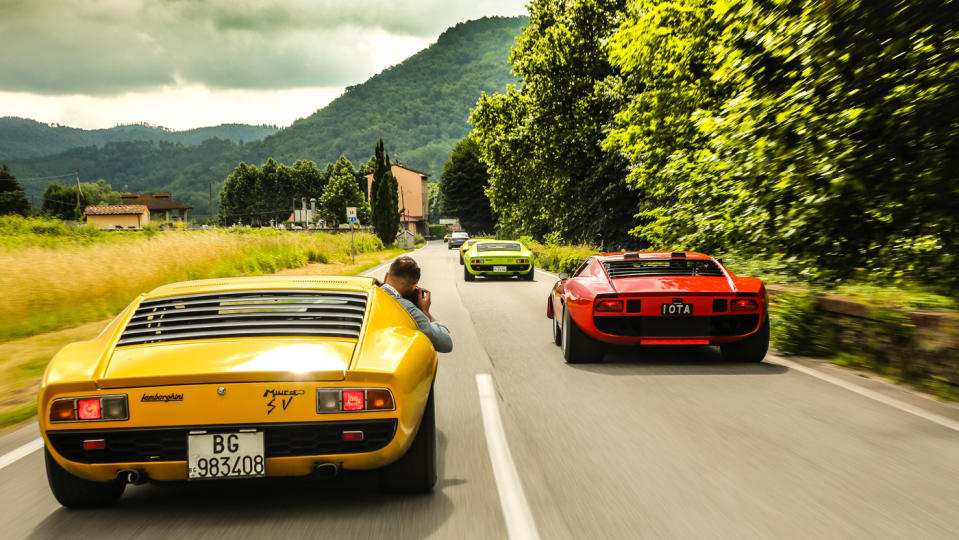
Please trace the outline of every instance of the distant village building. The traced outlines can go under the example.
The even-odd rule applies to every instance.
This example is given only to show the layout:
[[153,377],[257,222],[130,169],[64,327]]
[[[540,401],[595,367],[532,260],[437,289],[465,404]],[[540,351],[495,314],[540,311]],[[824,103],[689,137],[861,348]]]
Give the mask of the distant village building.
[[193,208],[192,206],[173,202],[170,193],[159,193],[152,196],[148,195],[126,194],[121,195],[123,205],[145,205],[149,210],[154,219],[161,219],[165,221],[177,220],[182,221],[187,221],[187,211]]
[[[420,234],[425,236],[429,234],[428,221],[428,201],[427,188],[429,175],[410,169],[399,164],[392,164],[391,170],[398,182],[398,208],[401,213],[401,228],[416,234]],[[370,193],[373,174],[368,174],[367,179],[367,185],[366,194]]]
[[88,206],[83,210],[88,224],[94,225],[100,229],[140,229],[150,222],[150,212],[147,206],[143,205],[106,205],[102,206]]

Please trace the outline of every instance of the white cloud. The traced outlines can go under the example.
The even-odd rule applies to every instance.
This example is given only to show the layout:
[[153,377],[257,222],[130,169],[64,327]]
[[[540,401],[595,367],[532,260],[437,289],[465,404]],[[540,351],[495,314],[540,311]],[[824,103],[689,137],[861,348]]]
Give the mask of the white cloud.
[[20,116],[81,127],[101,127],[118,122],[143,121],[174,127],[185,121],[190,128],[206,121],[286,124],[324,105],[347,85],[354,85],[429,45],[443,30],[459,22],[488,15],[515,15],[524,13],[523,0],[397,0],[388,4],[371,0],[0,0],[0,33],[12,54],[0,54],[0,116]]
[[[193,85],[148,92],[128,93],[116,96],[60,95],[56,96],[21,93],[0,92],[0,116],[20,116],[48,123],[54,123],[87,129],[92,129],[136,122],[145,122],[178,130],[229,123],[288,125],[298,118],[308,116],[340,95],[344,89],[337,87],[315,87],[280,90],[222,90],[214,91],[202,86]],[[7,104],[16,104],[16,111],[8,109]]]

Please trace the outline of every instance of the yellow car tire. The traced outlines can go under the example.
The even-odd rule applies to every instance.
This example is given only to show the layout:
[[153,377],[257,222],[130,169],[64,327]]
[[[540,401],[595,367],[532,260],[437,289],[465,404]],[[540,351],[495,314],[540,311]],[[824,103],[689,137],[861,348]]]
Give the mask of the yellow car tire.
[[436,483],[437,478],[436,453],[436,437],[434,403],[434,395],[431,389],[419,428],[413,441],[406,453],[397,461],[380,471],[380,485],[382,490],[388,493],[426,493],[431,492]]
[[95,482],[76,477],[61,467],[54,459],[48,450],[44,448],[46,471],[49,485],[54,496],[64,507],[80,509],[108,506],[116,503],[125,490],[126,484],[118,480],[105,483]]

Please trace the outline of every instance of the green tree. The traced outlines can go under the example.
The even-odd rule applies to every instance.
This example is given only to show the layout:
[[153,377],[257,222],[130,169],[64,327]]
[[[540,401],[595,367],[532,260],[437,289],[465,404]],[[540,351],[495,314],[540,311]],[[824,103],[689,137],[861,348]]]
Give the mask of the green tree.
[[621,97],[609,90],[619,73],[610,63],[604,46],[616,30],[625,12],[626,0],[574,0],[567,2],[534,0],[528,4],[530,19],[510,57],[513,70],[521,79],[521,88],[510,87],[505,94],[483,95],[470,118],[490,176],[489,197],[501,230],[531,234],[539,238],[555,232],[567,241],[581,241],[613,247],[631,247],[641,243],[626,232],[635,226],[634,216],[641,196],[626,183],[627,163],[620,153],[601,148],[606,128],[620,108]]
[[228,225],[236,223],[259,225],[282,222],[288,219],[294,207],[300,208],[303,198],[320,198],[331,169],[329,165],[326,171],[320,171],[316,164],[307,160],[297,160],[291,168],[270,158],[260,168],[241,162],[226,180],[220,194],[219,217],[220,223]]
[[24,216],[28,216],[31,210],[30,205],[25,193],[8,167],[5,164],[0,166],[0,215],[13,214],[19,214]]
[[79,213],[77,202],[77,192],[75,186],[65,186],[56,182],[48,185],[42,195],[43,203],[41,212],[63,220],[74,221],[79,221],[83,217],[82,212],[82,208],[90,202],[85,197],[81,196]]
[[112,185],[107,183],[105,179],[100,179],[93,183],[81,183],[81,189],[88,204],[95,205],[119,205],[122,201],[121,194],[113,190]]
[[442,197],[438,183],[432,182],[428,184],[427,189],[429,220],[431,224],[437,224],[442,214]]
[[480,160],[480,149],[473,139],[466,137],[456,145],[444,167],[439,186],[444,204],[444,212],[450,217],[457,217],[464,228],[473,234],[493,232],[495,223],[489,201],[484,191],[488,181],[487,169]]
[[256,198],[256,189],[260,173],[256,165],[248,165],[241,161],[225,181],[223,189],[220,193],[220,198],[218,210],[218,220],[220,224],[228,226],[239,223],[250,223],[255,213],[253,208]]
[[823,280],[845,279],[862,268],[875,279],[915,279],[953,290],[959,289],[959,277],[950,269],[959,255],[959,218],[953,203],[959,163],[959,26],[959,5],[942,0],[869,2],[765,1],[738,3],[679,0],[671,2],[636,1],[609,45],[610,60],[624,74],[614,91],[625,96],[627,105],[618,115],[605,145],[630,157],[633,180],[651,199],[639,208],[642,221],[633,231],[658,246],[710,250],[734,249],[759,256],[787,258],[798,270]]
[[[721,194],[708,168],[716,160],[710,145],[716,117],[723,102],[733,94],[726,78],[714,77],[719,66],[714,52],[723,30],[721,23],[714,15],[714,0],[638,0],[631,3],[628,14],[608,45],[610,61],[622,73],[610,90],[625,97],[622,108],[616,115],[604,144],[608,150],[622,152],[632,162],[628,180],[645,195],[637,208],[639,221],[631,232],[658,249],[693,248],[703,250],[718,248],[720,244],[717,230],[728,217],[722,213]],[[685,239],[695,233],[695,241]]]
[[370,193],[372,212],[372,223],[375,233],[385,245],[392,244],[399,229],[400,216],[398,198],[398,183],[391,171],[391,161],[385,150],[383,140],[379,139],[374,152],[372,178]]
[[330,224],[335,225],[346,221],[346,207],[356,207],[358,220],[362,224],[370,223],[371,211],[356,181],[356,171],[351,162],[342,154],[333,167],[331,175],[319,203],[321,217]]

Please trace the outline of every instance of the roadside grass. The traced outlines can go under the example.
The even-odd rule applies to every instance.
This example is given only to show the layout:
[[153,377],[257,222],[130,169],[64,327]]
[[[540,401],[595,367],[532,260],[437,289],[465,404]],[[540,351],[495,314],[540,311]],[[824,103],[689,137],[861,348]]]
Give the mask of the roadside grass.
[[841,352],[828,359],[830,363],[844,367],[876,373],[893,382],[906,384],[921,392],[925,393],[944,401],[959,401],[959,388],[945,379],[937,376],[921,377],[912,376],[887,366],[879,366],[866,355],[847,352]]
[[[350,260],[350,236],[344,235],[248,229],[191,231],[122,232],[80,231],[72,236],[51,225],[56,234],[19,232],[15,242],[0,242],[0,289],[6,293],[0,307],[0,342],[101,319],[121,310],[137,295],[166,283],[196,279],[269,274],[281,269],[301,267],[311,263],[324,263]],[[367,233],[355,234],[357,253],[379,251],[384,248],[379,239]],[[43,229],[38,225],[25,220],[30,227]],[[128,235],[111,239],[112,234]]]
[[[35,416],[38,385],[49,361],[59,349],[70,343],[94,338],[111,320],[105,319],[70,328],[0,343],[0,428],[17,423]],[[327,263],[314,263],[299,267],[280,270],[276,275],[356,275],[387,260],[407,252],[397,247],[357,254],[355,263],[351,263],[347,245],[347,256]]]
[[526,247],[532,251],[535,266],[542,269],[557,273],[572,273],[584,259],[600,251],[587,245],[571,245],[543,244],[525,237],[520,239]]

